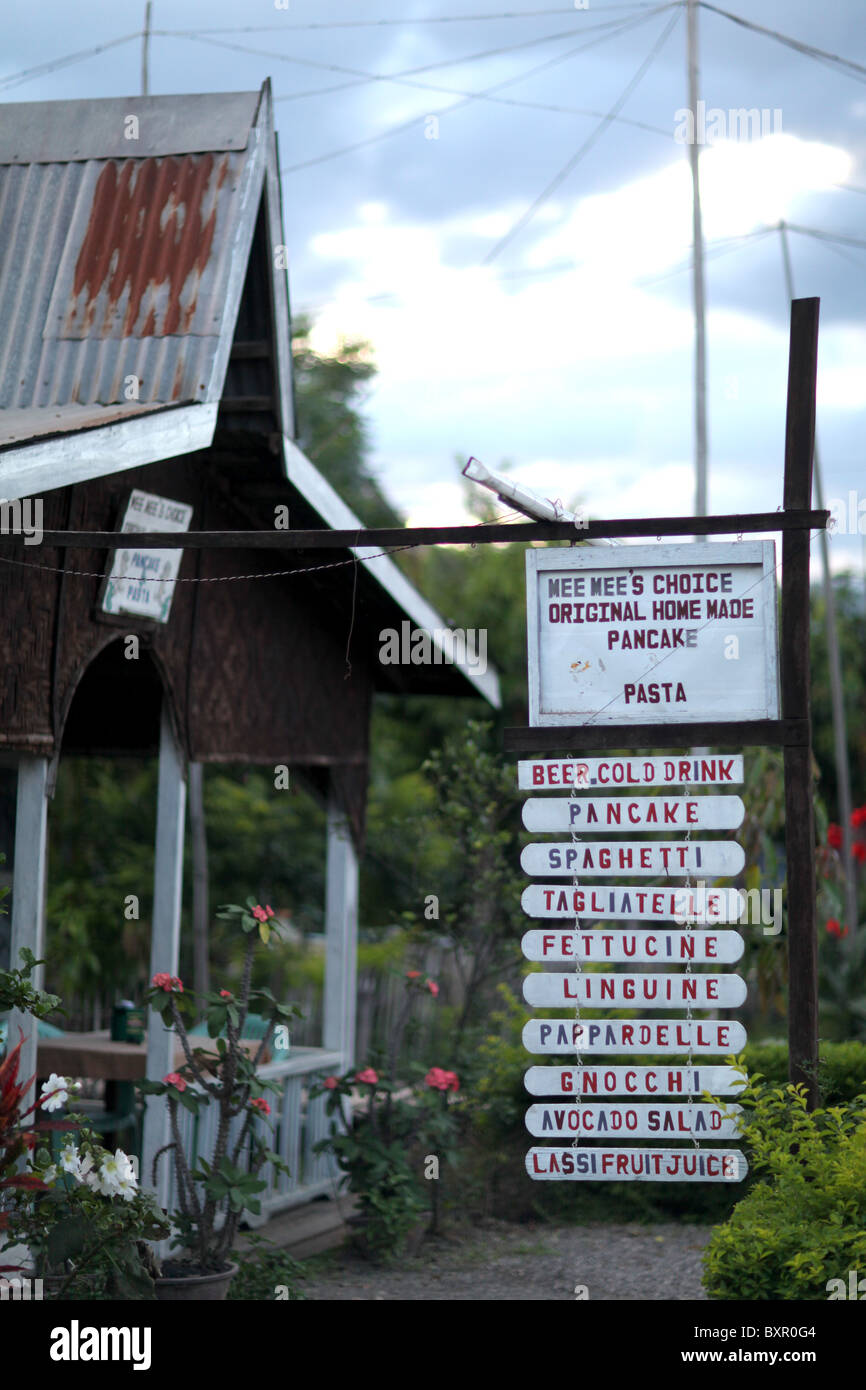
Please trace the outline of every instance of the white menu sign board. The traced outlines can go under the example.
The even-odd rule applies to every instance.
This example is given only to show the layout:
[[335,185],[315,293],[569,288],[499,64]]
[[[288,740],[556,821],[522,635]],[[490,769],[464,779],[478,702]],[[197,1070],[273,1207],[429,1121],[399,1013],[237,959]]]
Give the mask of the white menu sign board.
[[181,532],[189,530],[193,512],[192,506],[153,495],[137,489],[131,493],[120,530],[129,539],[113,552],[101,606],[104,612],[111,614],[129,614],[163,623],[168,621],[175,585],[183,554],[181,549],[143,549],[135,546],[134,533],[151,531]]
[[529,726],[758,720],[779,717],[775,547],[772,541],[615,547],[602,553],[598,547],[530,549],[526,552],[529,707]]

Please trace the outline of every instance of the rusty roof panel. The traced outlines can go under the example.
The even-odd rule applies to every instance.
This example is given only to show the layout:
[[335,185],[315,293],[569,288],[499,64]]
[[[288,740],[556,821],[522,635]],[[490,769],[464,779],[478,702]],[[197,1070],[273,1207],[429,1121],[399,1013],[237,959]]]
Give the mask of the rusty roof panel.
[[207,154],[91,163],[79,197],[47,315],[44,335],[53,338],[146,338],[193,334],[209,336],[220,332],[225,296],[220,274],[231,267],[218,253],[228,243],[227,230],[243,164],[243,155]]
[[0,167],[0,411],[78,405],[137,406],[209,400],[220,389],[212,375],[226,308],[234,299],[234,280],[246,270],[235,253],[248,172],[245,153],[216,152],[199,155]]

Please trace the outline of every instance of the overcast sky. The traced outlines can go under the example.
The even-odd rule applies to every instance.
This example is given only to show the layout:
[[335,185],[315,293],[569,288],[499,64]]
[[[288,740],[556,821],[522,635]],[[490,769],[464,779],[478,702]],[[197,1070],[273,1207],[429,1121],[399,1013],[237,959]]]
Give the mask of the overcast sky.
[[[197,39],[155,34],[150,48],[152,93],[253,89],[270,75],[276,98],[292,303],[315,316],[317,345],[330,349],[342,334],[371,340],[380,372],[366,404],[381,482],[414,522],[443,523],[464,519],[456,461],[474,455],[551,497],[585,505],[594,516],[686,514],[693,508],[692,410],[691,200],[687,147],[674,137],[687,98],[685,16],[679,7],[589,0],[587,7],[538,0],[374,0],[206,0],[154,0],[153,28],[196,31]],[[710,511],[774,509],[781,504],[788,313],[778,232],[758,235],[781,218],[815,231],[866,239],[866,75],[814,59],[703,8],[699,20],[701,96],[726,115],[720,138],[701,147],[701,175],[707,248]],[[791,232],[796,293],[821,296],[819,434],[827,497],[866,496],[863,441],[866,422],[866,250]],[[140,91],[141,44],[138,38],[19,83],[14,75],[141,30],[145,0],[44,0],[4,15],[0,99],[14,101],[131,95]],[[865,0],[729,0],[735,14],[866,67]],[[727,112],[740,107],[765,111],[763,137],[739,139]],[[833,563],[861,563],[861,540],[839,534],[832,543]],[[566,176],[504,246],[502,240],[563,169]],[[565,168],[593,133],[598,137],[570,171]],[[597,132],[603,117],[616,106],[619,118]],[[258,32],[202,33],[258,25]]]

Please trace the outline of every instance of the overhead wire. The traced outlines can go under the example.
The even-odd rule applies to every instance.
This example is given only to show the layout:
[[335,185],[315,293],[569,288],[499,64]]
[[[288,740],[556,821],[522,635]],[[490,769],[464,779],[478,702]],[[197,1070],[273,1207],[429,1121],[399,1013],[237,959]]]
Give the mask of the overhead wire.
[[[430,113],[425,113],[425,117],[450,114],[478,99],[528,78],[577,52],[584,51],[617,35],[625,29],[647,21],[647,16],[641,15],[638,20],[623,21],[614,33],[607,33],[576,47],[565,54],[558,55],[519,75],[513,75],[478,93],[463,97],[457,101]],[[293,173],[368,146],[412,128],[417,128],[421,116],[415,115],[407,120],[389,127],[373,135],[292,165],[283,166],[280,172],[284,174]],[[670,3],[655,8],[653,14],[671,8]]]
[[534,216],[537,211],[588,153],[611,123],[637,86],[661,50],[679,20],[678,11],[670,19],[650,51],[607,114],[590,135],[505,234],[495,244],[482,260],[482,265],[490,264]]
[[700,7],[708,11],[719,15],[748,30],[766,36],[803,55],[817,60],[838,70],[847,70],[847,75],[852,76],[857,80],[866,79],[866,66],[819,48],[735,14],[706,0],[697,0]]
[[100,54],[140,38],[142,31],[137,31],[83,50],[48,61],[29,69],[0,78],[0,90],[7,90],[38,77],[45,76],[75,63]]

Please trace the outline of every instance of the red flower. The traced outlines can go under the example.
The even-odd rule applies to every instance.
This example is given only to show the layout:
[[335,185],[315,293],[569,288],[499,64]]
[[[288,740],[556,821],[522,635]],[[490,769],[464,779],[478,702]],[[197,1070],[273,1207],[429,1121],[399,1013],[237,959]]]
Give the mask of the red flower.
[[325,1088],[331,1090],[336,1089],[338,1085],[338,1079],[334,1076],[329,1076],[324,1079],[323,1084]]
[[368,1068],[357,1073],[355,1078],[357,1082],[364,1084],[376,1085],[379,1079],[377,1074],[373,1068]]
[[438,996],[439,990],[438,984],[434,981],[428,978],[425,983],[431,994],[434,997]]
[[459,1081],[456,1074],[437,1067],[432,1067],[425,1078],[425,1084],[430,1087],[442,1091],[459,1090]]
[[250,1106],[258,1110],[265,1115],[271,1115],[271,1106],[265,1098],[261,1097],[250,1099]]
[[827,842],[833,848],[838,849],[842,847],[843,841],[843,833],[841,827],[835,823],[829,823],[827,834]]
[[187,1086],[187,1082],[177,1073],[173,1072],[166,1075],[163,1079],[164,1083],[174,1086],[177,1090],[181,1092],[185,1090]]
[[825,928],[827,933],[841,939],[845,938],[848,934],[849,930],[848,926],[842,927],[837,919],[832,918],[827,920]]
[[176,989],[179,992],[183,992],[183,986],[181,980],[177,977],[173,977],[165,972],[156,973],[152,978],[152,985],[162,989],[166,992],[171,992]]
[[411,970],[406,973],[407,980],[412,980],[420,978],[421,972],[417,970]]
[[227,999],[230,999],[232,996],[230,991],[221,988],[220,992],[220,997]]
[[866,805],[853,809],[851,817],[851,826],[854,828],[859,828],[859,826],[866,824]]
[[857,841],[852,844],[852,855],[858,862],[862,863],[866,862],[866,844],[862,841]]

